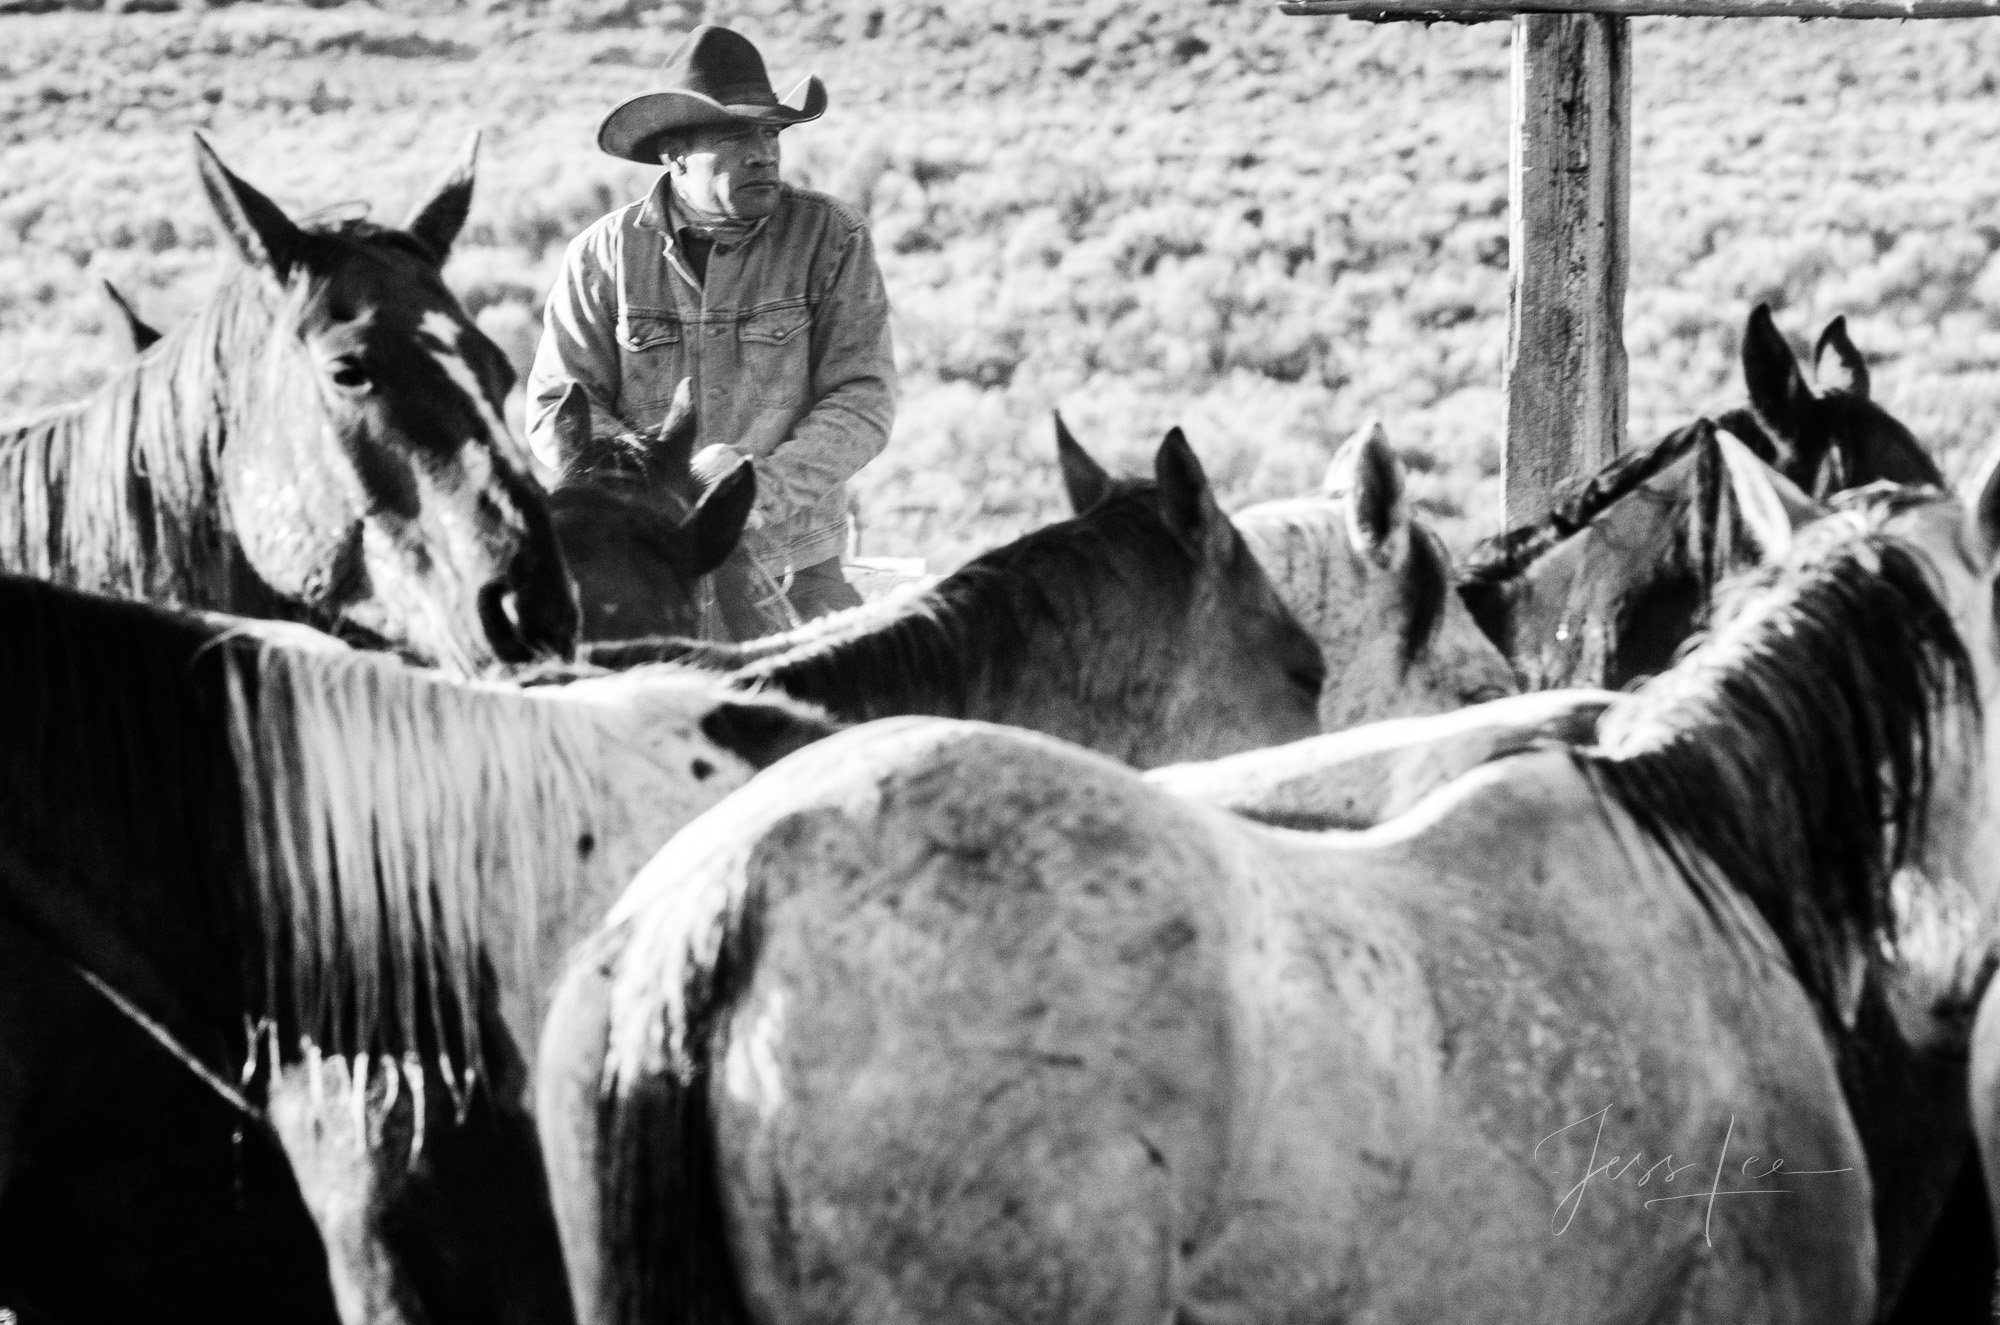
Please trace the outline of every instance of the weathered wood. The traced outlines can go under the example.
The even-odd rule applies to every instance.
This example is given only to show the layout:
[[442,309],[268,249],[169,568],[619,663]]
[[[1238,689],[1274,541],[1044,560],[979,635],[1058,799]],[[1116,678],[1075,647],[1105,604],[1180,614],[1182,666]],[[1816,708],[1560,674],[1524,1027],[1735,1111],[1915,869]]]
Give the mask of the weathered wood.
[[1375,21],[1489,21],[1521,14],[1597,14],[1624,18],[1648,16],[1870,19],[1926,19],[2000,16],[2000,0],[1284,0],[1278,7],[1286,14],[1300,16],[1344,16]]
[[1628,255],[1630,176],[1630,40],[1628,20],[1601,15],[1536,15],[1514,19],[1510,175],[1510,309],[1506,363],[1506,440],[1503,464],[1504,518],[1510,528],[1546,512],[1557,487],[1570,476],[1592,472],[1615,456],[1625,434],[1627,367],[1622,331]]

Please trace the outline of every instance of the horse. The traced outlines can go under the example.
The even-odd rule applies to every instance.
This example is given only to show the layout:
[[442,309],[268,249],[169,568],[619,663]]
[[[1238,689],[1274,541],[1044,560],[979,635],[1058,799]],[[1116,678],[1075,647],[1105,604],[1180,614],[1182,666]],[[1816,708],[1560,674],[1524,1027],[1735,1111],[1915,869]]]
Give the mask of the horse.
[[789,694],[850,723],[907,713],[976,718],[1052,733],[1142,767],[1215,756],[1312,735],[1325,669],[1317,648],[1283,605],[1240,534],[1217,505],[1205,475],[1179,428],[1162,440],[1152,481],[1105,479],[1086,510],[976,558],[940,581],[816,620],[789,632],[740,644],[656,639],[588,649],[588,659],[614,668],[640,659],[671,659],[728,672],[738,686]]
[[578,613],[541,494],[501,414],[512,371],[442,283],[439,271],[470,207],[475,141],[398,229],[350,219],[301,226],[228,169],[197,134],[195,163],[221,235],[240,261],[203,308],[79,402],[0,427],[0,569],[168,604],[303,621],[461,671],[571,651]]
[[1908,1249],[1876,1246],[1882,1158],[1938,1169],[1951,1145],[1905,1146],[1895,1130],[1931,1079],[1884,1071],[1881,1043],[1947,1057],[1966,1048],[1965,1006],[1991,937],[1962,923],[2000,898],[1991,732],[1979,717],[2000,686],[1993,603],[2000,483],[1986,481],[1970,511],[1939,493],[1877,493],[1797,536],[1785,557],[1726,593],[1708,638],[1667,673],[1604,708],[1593,746],[1532,749],[1471,770],[1380,828],[1352,834],[1285,816],[1280,827],[1178,797],[1111,761],[1031,733],[955,721],[878,722],[808,747],[687,828],[648,865],[565,976],[543,1035],[537,1111],[581,1320],[1478,1319],[1498,1321],[1867,1321]]
[[189,615],[0,575],[0,679],[11,697],[0,720],[0,1304],[34,1320],[153,1318],[219,1320],[565,1320],[570,1310],[522,1088],[547,989],[565,954],[662,840],[757,769],[830,729],[797,705],[733,692],[713,677],[657,668],[532,687],[456,681],[343,647],[302,627]]
[[1818,514],[1817,498],[1879,480],[1940,485],[1938,471],[1906,427],[1868,399],[1867,369],[1841,318],[1827,325],[1819,344],[1821,395],[1808,388],[1766,305],[1751,313],[1744,337],[1744,371],[1751,405],[1675,431],[1643,451],[1626,454],[1561,493],[1546,516],[1480,543],[1469,559],[1459,590],[1480,626],[1512,661],[1524,687],[1549,688],[1576,685],[1618,688],[1664,669],[1699,621],[1720,578],[1757,563],[1767,536],[1782,534],[1770,514],[1747,519],[1737,494],[1755,468],[1738,450],[1715,441],[1710,429],[1735,439],[1787,481],[1776,485],[1786,518],[1794,524]]
[[592,437],[589,401],[581,385],[571,383],[558,405],[553,426],[562,462],[560,478],[548,497],[558,541],[578,586],[583,615],[582,641],[589,642],[659,636],[715,636],[720,628],[707,578],[734,551],[755,499],[755,476],[750,461],[740,460],[705,484],[693,469],[691,451],[696,426],[689,381],[683,379],[662,422],[653,433]]
[[1870,398],[1870,376],[1866,361],[1849,336],[1844,314],[1828,322],[1814,348],[1814,372],[1820,388],[1808,386],[1792,348],[1776,326],[1768,305],[1759,303],[1749,316],[1740,353],[1750,403],[1717,419],[1802,490],[1822,499],[1842,490],[1882,480],[1899,484],[1943,486],[1944,480],[1934,461],[1909,429]]
[[[1436,533],[1415,516],[1407,496],[1404,468],[1379,422],[1371,422],[1344,444],[1331,461],[1317,495],[1253,504],[1231,517],[1284,601],[1319,644],[1332,682],[1321,691],[1320,728],[1328,733],[1387,718],[1443,712],[1514,693],[1515,681],[1507,660],[1479,629],[1455,591],[1451,556]],[[1063,468],[1074,501],[1095,482],[1071,451]]]
[[1583,686],[1616,690],[1664,670],[1703,618],[1716,586],[1731,574],[1756,565],[1798,525],[1818,515],[1819,507],[1724,429],[1705,418],[1669,434],[1647,448],[1620,455],[1603,469],[1570,487],[1544,517],[1480,544],[1469,558],[1457,588],[1474,621],[1511,661],[1516,674],[1528,690]]

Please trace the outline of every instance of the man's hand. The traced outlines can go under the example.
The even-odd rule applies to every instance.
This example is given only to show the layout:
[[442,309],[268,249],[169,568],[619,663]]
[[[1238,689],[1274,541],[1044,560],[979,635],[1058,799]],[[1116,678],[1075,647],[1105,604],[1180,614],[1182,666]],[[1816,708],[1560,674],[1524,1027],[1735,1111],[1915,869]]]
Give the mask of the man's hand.
[[[714,443],[703,448],[692,456],[689,462],[690,471],[705,491],[710,489],[739,465],[752,463],[748,457],[734,447],[726,444]],[[766,523],[762,514],[754,505],[746,520],[745,528],[760,531]]]

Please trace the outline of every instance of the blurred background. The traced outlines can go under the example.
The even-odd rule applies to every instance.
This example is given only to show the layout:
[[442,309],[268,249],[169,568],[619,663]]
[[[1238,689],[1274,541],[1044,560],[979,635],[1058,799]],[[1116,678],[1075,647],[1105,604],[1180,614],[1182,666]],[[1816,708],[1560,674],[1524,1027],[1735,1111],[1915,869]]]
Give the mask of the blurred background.
[[[865,554],[926,557],[937,570],[1065,512],[1053,461],[1051,408],[1114,469],[1142,469],[1167,426],[1182,424],[1231,506],[1310,489],[1348,433],[1378,415],[1411,468],[1414,496],[1456,549],[1497,528],[1506,303],[1509,28],[1285,18],[1263,1],[1016,0],[1005,6],[918,0],[472,0],[468,3],[199,4],[184,0],[0,0],[0,413],[14,414],[84,393],[118,358],[94,279],[113,279],[155,325],[170,325],[207,295],[223,261],[193,173],[188,132],[201,129],[232,168],[296,215],[358,202],[393,224],[474,127],[486,130],[474,211],[446,279],[525,374],[544,299],[570,236],[649,187],[653,173],[597,153],[592,132],[605,109],[643,90],[688,26],[726,22],[760,43],[780,93],[811,71],[829,84],[830,112],[784,136],[787,177],[846,198],[870,215],[892,302],[903,397],[890,449],[858,479]],[[2000,432],[2000,22],[1853,23],[1658,19],[1635,22],[1632,280],[1626,315],[1633,443],[1742,400],[1737,351],[1749,307],[1766,300],[1802,352],[1837,313],[1873,364],[1875,395],[1959,471]]]

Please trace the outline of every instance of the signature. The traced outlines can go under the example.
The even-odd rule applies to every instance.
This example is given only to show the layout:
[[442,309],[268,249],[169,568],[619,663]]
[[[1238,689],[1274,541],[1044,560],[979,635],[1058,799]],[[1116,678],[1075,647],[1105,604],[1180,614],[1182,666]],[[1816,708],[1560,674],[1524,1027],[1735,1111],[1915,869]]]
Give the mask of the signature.
[[[1595,1179],[1615,1184],[1637,1171],[1636,1187],[1647,1187],[1658,1177],[1662,1186],[1673,1183],[1679,1175],[1697,1167],[1697,1160],[1677,1165],[1671,1152],[1642,1169],[1645,1153],[1612,1156],[1600,1163],[1598,1159],[1606,1116],[1612,1106],[1608,1105],[1555,1131],[1538,1142],[1533,1153],[1539,1155],[1541,1147],[1574,1128],[1597,1122],[1590,1157],[1582,1178],[1562,1195],[1551,1218],[1552,1230],[1557,1237],[1566,1232],[1581,1207],[1585,1193]],[[1645,1208],[1681,1201],[1705,1201],[1704,1240],[1712,1247],[1711,1229],[1715,1204],[1720,1198],[1792,1193],[1795,1187],[1724,1186],[1723,1177],[1734,1132],[1735,1116],[1732,1112],[1726,1134],[1705,1189],[1653,1197],[1644,1202]],[[1739,1176],[1753,1183],[1855,1172],[1852,1167],[1829,1170],[1797,1170],[1785,1168],[1785,1161],[1752,1154],[1739,1165]]]

